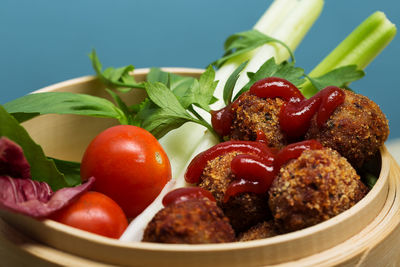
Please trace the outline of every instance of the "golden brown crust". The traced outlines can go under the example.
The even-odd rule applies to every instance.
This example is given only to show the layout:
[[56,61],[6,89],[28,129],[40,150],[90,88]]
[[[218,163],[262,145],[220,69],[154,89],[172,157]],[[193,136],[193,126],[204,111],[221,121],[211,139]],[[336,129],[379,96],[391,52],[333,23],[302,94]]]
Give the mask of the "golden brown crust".
[[361,167],[363,163],[374,155],[388,138],[389,132],[388,121],[377,104],[370,100],[366,97],[344,89],[346,95],[345,102],[337,108],[326,123],[322,127],[318,127],[314,116],[310,127],[306,135],[306,139],[315,139],[319,141],[325,146],[338,151],[342,156],[346,157],[351,164],[357,168]]
[[222,208],[225,214],[229,219],[232,226],[237,233],[245,230],[261,221],[263,221],[270,217],[267,198],[267,193],[263,194],[247,193],[242,193],[230,198],[226,203],[223,201],[225,193],[229,185],[235,178],[231,172],[230,164],[232,160],[240,152],[231,152],[209,161],[203,172],[199,186],[211,192],[217,200],[217,204]]
[[266,221],[258,224],[252,227],[248,230],[245,232],[241,233],[238,237],[238,241],[248,241],[260,239],[267,238],[275,236],[279,234],[274,223],[274,221]]
[[227,217],[223,213],[221,209],[213,201],[193,199],[178,203],[169,205],[158,212],[148,225],[144,233],[143,241],[149,242],[198,244],[207,243],[216,243],[231,242],[235,241],[235,234],[231,226]]
[[284,102],[284,101],[278,98],[272,99],[269,98],[265,99],[250,94],[247,92],[241,95],[237,103],[232,106],[232,111],[234,115],[233,120],[230,138],[234,140],[246,140],[255,141],[257,137],[257,132],[260,131],[264,133],[267,140],[268,146],[279,149],[287,144],[286,135],[281,131],[279,121],[279,115],[280,109]]
[[269,204],[272,213],[277,223],[283,232],[288,232],[298,230],[318,223],[326,220],[348,209],[358,202],[369,191],[361,181],[354,168],[342,157],[334,150],[328,148],[321,150],[312,150],[304,151],[298,159],[291,161],[282,167],[272,186],[269,191]]

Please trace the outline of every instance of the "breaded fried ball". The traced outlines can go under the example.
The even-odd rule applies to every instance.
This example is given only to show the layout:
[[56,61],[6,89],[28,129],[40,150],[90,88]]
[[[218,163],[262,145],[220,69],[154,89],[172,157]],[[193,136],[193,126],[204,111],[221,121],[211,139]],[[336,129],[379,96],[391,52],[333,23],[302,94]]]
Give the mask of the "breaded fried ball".
[[247,193],[241,193],[232,197],[226,202],[223,201],[225,193],[229,185],[235,178],[231,171],[230,165],[232,160],[239,152],[231,152],[209,161],[206,166],[200,179],[199,186],[211,192],[215,198],[218,204],[222,209],[225,215],[228,217],[233,228],[238,233],[244,231],[256,224],[265,220],[271,216],[269,211],[267,197],[267,193],[263,194]]
[[226,242],[235,242],[235,234],[231,226],[227,217],[223,213],[221,209],[217,206],[215,202],[203,199],[190,199],[185,201],[171,204],[158,212],[153,218],[145,229],[144,236],[142,241],[164,243],[187,244],[221,243]]
[[352,92],[348,90],[344,90],[346,95],[344,103],[338,107],[322,127],[318,127],[315,116],[312,120],[311,125],[306,135],[306,139],[315,139],[322,143],[325,147],[329,147],[337,151],[343,156],[356,168],[361,167],[364,162],[372,157],[381,147],[388,137],[389,131],[388,120],[382,112],[378,105],[364,96]]
[[245,92],[239,98],[232,106],[233,120],[231,130],[230,139],[235,140],[255,141],[257,138],[257,132],[260,131],[265,135],[268,147],[280,149],[287,144],[286,135],[280,130],[279,117],[280,109],[284,102],[284,101],[279,98],[270,99],[272,98],[265,99]]
[[272,213],[279,228],[283,232],[289,232],[305,228],[316,224],[331,218],[355,205],[367,193],[368,189],[361,181],[354,168],[350,165],[346,159],[330,148],[319,150],[307,150],[302,153],[299,158],[290,161],[285,165],[282,166],[269,191],[269,205]]
[[241,233],[238,237],[238,241],[248,241],[260,239],[267,238],[275,236],[279,234],[274,223],[274,221],[270,220],[272,221],[268,221],[262,222],[252,227],[248,230],[245,232]]

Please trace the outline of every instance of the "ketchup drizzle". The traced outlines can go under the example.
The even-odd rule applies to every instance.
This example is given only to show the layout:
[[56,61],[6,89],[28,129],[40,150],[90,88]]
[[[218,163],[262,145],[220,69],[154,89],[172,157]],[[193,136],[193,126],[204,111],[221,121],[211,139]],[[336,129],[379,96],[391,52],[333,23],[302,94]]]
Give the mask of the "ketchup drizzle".
[[282,149],[276,154],[274,164],[274,168],[278,171],[280,170],[281,166],[285,164],[287,162],[292,159],[296,159],[306,150],[313,150],[322,149],[323,147],[321,143],[315,140],[311,139],[312,140],[308,140],[291,144],[287,146]]
[[198,187],[185,187],[183,188],[178,188],[171,191],[164,196],[162,200],[162,203],[165,207],[171,204],[174,204],[189,200],[190,199],[202,199],[206,198],[214,202],[216,201],[213,195],[208,191],[202,188]]
[[275,170],[274,166],[272,162],[265,164],[258,156],[246,154],[238,154],[231,162],[231,170],[234,175],[239,178],[230,183],[224,195],[223,201],[226,202],[228,201],[230,197],[244,192],[252,192],[258,194],[264,193],[268,190],[272,183],[275,176]]
[[214,129],[217,134],[222,137],[228,135],[230,132],[233,119],[233,114],[231,111],[231,105],[233,104],[230,104],[225,107],[219,110],[215,111],[211,111],[211,122]]
[[228,141],[216,145],[205,151],[199,154],[192,160],[187,169],[185,174],[185,178],[186,182],[191,183],[198,183],[204,169],[209,161],[219,156],[232,152],[237,151],[243,154],[253,154],[258,156],[265,162],[273,162],[274,158],[274,153],[264,144],[260,142],[252,141]]
[[264,143],[249,141],[230,141],[219,144],[201,153],[191,161],[185,175],[185,180],[190,183],[196,183],[200,182],[200,178],[207,163],[217,157],[235,151],[240,153],[231,160],[231,171],[235,178],[229,185],[224,196],[223,202],[227,202],[229,198],[243,192],[252,192],[258,194],[265,193],[270,187],[276,175],[279,171],[282,165],[291,160],[299,157],[304,150],[320,149],[324,148],[318,141],[314,140],[307,140],[289,145],[278,152],[268,148]]
[[295,85],[284,79],[276,77],[267,77],[256,82],[251,86],[250,90],[250,94],[255,95],[261,98],[276,98],[278,97],[288,102],[299,102],[305,99],[305,98]]
[[[270,77],[254,82],[248,93],[263,98],[280,98],[285,101],[280,111],[279,118],[280,128],[290,138],[295,139],[304,136],[310,126],[312,117],[317,114],[317,124],[319,128],[327,121],[336,108],[344,102],[345,98],[345,93],[339,88],[335,86],[330,86],[325,88],[309,99],[305,98],[295,85],[284,79],[276,77]],[[211,112],[212,118],[212,123],[213,127],[220,136],[225,136],[230,133],[234,114],[231,109],[240,104],[241,98],[245,93],[234,102],[220,110]],[[264,141],[261,136],[257,133],[258,138]]]

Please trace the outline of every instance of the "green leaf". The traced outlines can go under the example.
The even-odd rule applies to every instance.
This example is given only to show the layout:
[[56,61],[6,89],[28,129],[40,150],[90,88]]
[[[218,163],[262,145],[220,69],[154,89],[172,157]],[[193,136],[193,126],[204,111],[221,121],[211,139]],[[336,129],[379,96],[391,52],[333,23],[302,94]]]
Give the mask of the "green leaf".
[[212,130],[212,128],[199,114],[193,111],[192,104],[209,111],[209,105],[217,100],[213,96],[216,85],[214,69],[211,66],[200,76],[199,80],[192,77],[187,77],[165,72],[157,68],[152,68],[149,73],[145,85],[148,96],[142,103],[131,106],[129,109],[136,114],[133,118],[132,124],[139,126],[151,132],[156,138],[160,138],[168,132],[177,128],[183,124],[190,121],[200,124]]
[[239,55],[246,53],[268,43],[273,42],[279,43],[287,49],[293,61],[294,61],[294,56],[291,50],[286,44],[279,40],[264,34],[257,30],[253,29],[248,31],[237,33],[230,36],[226,39],[224,46],[225,53],[222,58],[219,59],[212,63],[215,67],[219,68],[228,60]]
[[113,118],[117,119],[122,123],[126,122],[127,119],[122,111],[111,102],[103,98],[83,94],[79,94],[67,92],[46,92],[42,93],[38,93],[26,95],[9,102],[4,105],[5,109],[15,117],[20,122],[22,122],[37,115],[44,114],[72,114],[108,118]]
[[360,174],[361,179],[369,188],[370,189],[374,186],[378,179],[380,174],[381,166],[381,156],[379,152],[377,152],[372,158],[365,162],[364,163],[362,167],[358,170],[356,171]]
[[120,96],[113,91],[109,89],[106,88],[106,90],[114,100],[117,105],[122,111],[127,119],[126,122],[128,124],[130,124],[132,120],[131,111],[127,105],[125,103],[120,97]]
[[156,83],[154,82],[159,82],[164,84],[167,85],[169,81],[169,78],[170,74],[161,70],[160,68],[151,68],[148,74],[147,75],[147,82]]
[[41,147],[32,140],[27,132],[18,122],[14,117],[7,113],[5,109],[0,104],[0,136],[5,136],[17,143],[22,147],[25,156],[30,165],[31,169],[32,179],[38,181],[42,181],[48,183],[53,190],[57,190],[61,188],[75,185],[81,182],[79,177],[79,180],[73,177],[66,179],[63,174],[58,171],[53,160],[48,159],[45,155]]
[[181,104],[178,99],[170,89],[166,85],[159,82],[152,83],[148,82],[146,84],[146,88],[149,98],[135,108],[140,110],[134,118],[134,122],[138,124],[145,129],[151,132],[156,138],[160,138],[170,131],[179,127],[186,122],[191,121],[199,123],[199,120],[193,118]]
[[373,185],[374,186],[377,181],[379,176],[377,176],[371,173],[365,173],[363,177],[363,180],[365,184],[366,184],[369,189],[372,189]]
[[350,65],[346,66],[340,67],[329,72],[319,77],[315,78],[307,77],[315,88],[319,91],[323,89],[328,86],[336,86],[341,88],[345,88],[348,84],[354,81],[361,79],[365,74],[363,70],[359,70],[357,65]]
[[280,64],[276,64],[275,59],[271,58],[263,64],[256,73],[247,72],[247,73],[250,80],[238,93],[234,98],[235,99],[245,92],[249,90],[250,88],[255,82],[268,77],[278,77],[283,78],[294,84],[296,87],[304,83],[304,69],[297,67],[295,67],[293,62],[289,62],[285,61]]
[[210,108],[209,106],[212,101],[214,101],[213,94],[217,85],[218,81],[215,81],[215,72],[211,65],[209,66],[204,73],[200,76],[199,81],[195,80],[190,88],[186,90],[186,91],[182,98],[179,99],[181,104],[186,110],[189,106],[193,104],[209,112]]
[[185,123],[192,120],[188,118],[183,118],[174,114],[172,114],[165,110],[157,109],[155,112],[148,116],[146,118],[142,123],[141,126],[145,129],[150,132],[158,139],[162,137],[169,132],[180,127]]
[[235,71],[234,70],[227,80],[224,87],[223,95],[223,99],[225,104],[228,105],[231,103],[233,92],[235,85],[239,77],[239,75],[245,67],[247,65],[248,61],[245,62],[243,62]]
[[178,100],[183,97],[186,93],[186,92],[192,85],[196,79],[192,77],[188,77],[175,74],[171,73],[165,72],[158,68],[151,68],[149,73],[147,76],[147,81],[152,83],[157,82],[163,83],[165,85],[177,96]]
[[67,161],[53,158],[48,158],[52,160],[53,160],[58,170],[64,175],[65,179],[70,186],[75,186],[80,184],[81,183],[80,170],[80,163],[78,162]]
[[133,88],[144,88],[143,83],[137,83],[134,78],[129,74],[134,70],[134,66],[130,65],[118,68],[114,68],[110,67],[102,72],[102,65],[97,55],[95,50],[93,49],[89,56],[92,62],[92,66],[96,73],[98,78],[107,86],[112,87],[110,88],[115,88],[123,92],[127,92]]
[[158,82],[152,83],[147,82],[145,88],[146,86],[146,91],[148,95],[152,102],[165,111],[165,113],[178,117],[185,118],[191,118],[191,116],[187,113],[186,109],[182,106],[175,95],[163,84]]

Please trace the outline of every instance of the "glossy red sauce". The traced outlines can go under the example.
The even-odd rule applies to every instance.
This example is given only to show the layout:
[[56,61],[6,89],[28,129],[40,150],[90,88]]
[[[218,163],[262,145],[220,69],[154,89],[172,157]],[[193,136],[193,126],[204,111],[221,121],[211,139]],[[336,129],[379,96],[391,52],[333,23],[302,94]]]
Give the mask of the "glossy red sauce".
[[202,199],[206,198],[210,200],[215,202],[215,199],[213,195],[208,191],[202,188],[198,187],[184,187],[186,188],[181,188],[175,189],[171,191],[163,197],[162,204],[165,206],[181,202],[191,199]]
[[[290,138],[295,139],[304,136],[310,125],[312,117],[317,113],[317,125],[320,127],[327,121],[336,108],[344,102],[345,98],[345,94],[339,87],[331,86],[325,88],[309,99],[304,97],[295,85],[284,79],[276,77],[269,77],[258,81],[251,86],[249,93],[262,98],[282,98],[285,102],[280,111],[279,118],[280,128]],[[212,123],[213,127],[220,136],[225,136],[230,134],[233,118],[232,108],[240,104],[241,98],[239,97],[236,101],[222,109],[212,112]],[[257,133],[257,140],[265,141],[262,136]]]
[[274,153],[266,145],[261,142],[251,141],[228,141],[216,145],[205,151],[199,154],[192,160],[187,169],[185,174],[185,178],[186,182],[191,183],[198,183],[204,169],[209,161],[219,156],[232,152],[236,151],[245,154],[251,154],[256,155],[263,159],[266,162],[273,162],[274,158]]
[[304,100],[305,98],[295,85],[284,79],[276,77],[269,77],[260,80],[254,83],[249,90],[250,94],[255,95],[261,98],[280,98],[288,102],[298,102]]
[[279,117],[281,130],[285,132],[288,137],[295,138],[303,136],[307,131],[311,123],[312,117],[317,113],[317,125],[320,127],[326,122],[337,107],[345,101],[345,93],[340,88],[333,86],[325,88],[309,99],[305,99],[301,101],[295,102],[289,101],[282,106]]
[[244,192],[252,192],[257,194],[261,194],[267,192],[281,166],[290,160],[299,157],[304,150],[315,149],[322,149],[322,145],[318,141],[312,140],[308,140],[289,145],[278,152],[270,149],[264,144],[260,142],[244,141],[230,141],[219,144],[201,153],[191,161],[185,175],[185,180],[190,183],[199,183],[204,169],[209,161],[228,153],[233,152],[239,152],[239,154],[232,159],[230,167],[235,180],[230,183],[225,193],[223,201],[226,202],[231,197]]
[[263,131],[259,130],[256,133],[257,137],[256,135],[256,141],[261,142],[262,142],[268,145],[269,142],[268,139]]
[[274,168],[278,171],[280,170],[281,166],[289,161],[289,160],[296,159],[306,150],[313,150],[322,149],[323,147],[321,143],[315,140],[307,140],[305,141],[299,142],[291,144],[287,146],[282,149],[275,155]]
[[231,111],[231,104],[219,110],[215,111],[211,111],[211,122],[214,129],[218,135],[222,137],[228,135],[230,132],[233,119],[233,115]]
[[228,201],[230,197],[244,192],[252,192],[258,194],[264,193],[268,190],[272,183],[275,176],[275,171],[273,162],[268,162],[266,163],[261,159],[258,156],[246,154],[238,154],[231,162],[231,169],[232,173],[238,178],[229,185],[225,193],[224,198],[224,202]]

